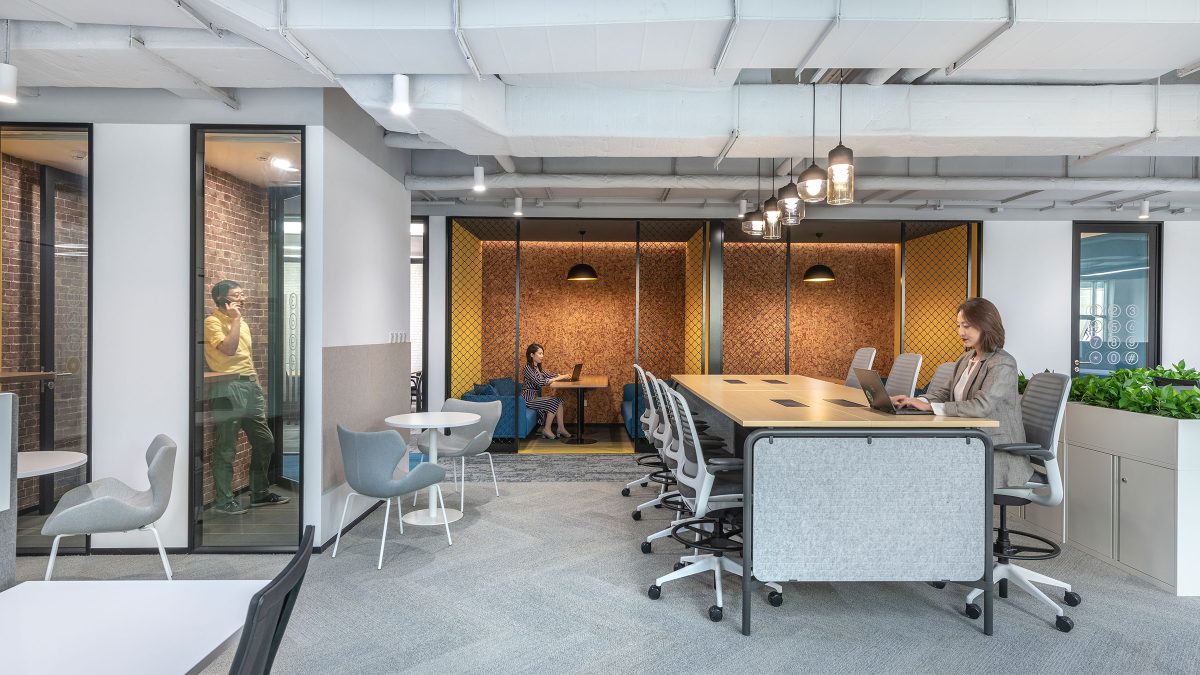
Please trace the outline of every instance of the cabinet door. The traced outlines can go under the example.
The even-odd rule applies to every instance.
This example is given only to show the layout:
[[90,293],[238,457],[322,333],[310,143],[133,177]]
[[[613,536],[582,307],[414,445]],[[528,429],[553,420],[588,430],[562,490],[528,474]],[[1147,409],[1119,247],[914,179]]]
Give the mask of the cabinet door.
[[1111,455],[1068,443],[1067,450],[1068,458],[1067,487],[1066,491],[1068,540],[1109,558],[1114,556],[1113,526],[1114,522],[1114,468],[1115,458]]
[[1175,471],[1122,457],[1119,461],[1118,544],[1118,560],[1168,584],[1175,585]]
[[[1058,535],[1060,540],[1063,532],[1063,503],[1052,507],[1043,506],[1032,503],[1024,506],[1024,519],[1040,528]],[[1063,464],[1064,444],[1060,442],[1056,453],[1056,460],[1059,465],[1060,475],[1065,476],[1062,468]],[[1048,489],[1036,490],[1037,493],[1049,493]]]

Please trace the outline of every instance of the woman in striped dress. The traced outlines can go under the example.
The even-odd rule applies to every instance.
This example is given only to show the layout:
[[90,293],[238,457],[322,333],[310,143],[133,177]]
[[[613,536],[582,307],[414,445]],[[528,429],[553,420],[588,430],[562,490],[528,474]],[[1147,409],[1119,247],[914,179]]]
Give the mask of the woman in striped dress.
[[[543,348],[538,343],[531,343],[526,351],[526,365],[523,370],[523,378],[521,397],[526,401],[529,408],[538,412],[539,420],[543,425],[542,436],[551,439],[558,437],[571,438],[570,434],[566,431],[564,423],[564,407],[559,397],[541,397],[541,389],[552,382],[567,379],[567,375],[554,374],[545,372],[542,367],[544,356]],[[556,437],[551,425],[556,419],[558,428]]]

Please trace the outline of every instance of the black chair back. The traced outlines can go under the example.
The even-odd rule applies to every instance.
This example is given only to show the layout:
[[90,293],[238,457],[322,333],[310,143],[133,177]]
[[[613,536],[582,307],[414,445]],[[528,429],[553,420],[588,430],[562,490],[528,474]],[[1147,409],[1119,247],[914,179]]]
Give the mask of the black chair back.
[[230,671],[231,675],[264,675],[270,671],[309,563],[313,547],[315,528],[311,525],[305,527],[299,549],[282,572],[252,597],[236,653]]

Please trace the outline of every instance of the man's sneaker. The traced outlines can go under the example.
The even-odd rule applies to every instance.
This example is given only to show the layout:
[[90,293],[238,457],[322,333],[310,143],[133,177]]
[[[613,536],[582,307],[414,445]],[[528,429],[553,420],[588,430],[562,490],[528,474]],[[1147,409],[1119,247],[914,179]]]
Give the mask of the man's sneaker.
[[252,499],[251,503],[251,507],[267,506],[284,504],[290,501],[289,498],[273,493],[268,493],[265,497],[258,499]]
[[238,515],[247,513],[247,509],[241,505],[239,501],[235,500],[230,500],[230,501],[214,506],[212,510],[217,513],[225,515]]

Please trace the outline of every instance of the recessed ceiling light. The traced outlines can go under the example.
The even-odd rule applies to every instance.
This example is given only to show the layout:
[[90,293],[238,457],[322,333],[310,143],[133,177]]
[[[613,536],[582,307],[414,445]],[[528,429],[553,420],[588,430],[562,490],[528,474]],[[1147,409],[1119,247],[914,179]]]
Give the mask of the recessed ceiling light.
[[284,157],[272,157],[269,161],[270,165],[278,169],[286,171],[298,171],[299,169],[295,168],[290,160]]

